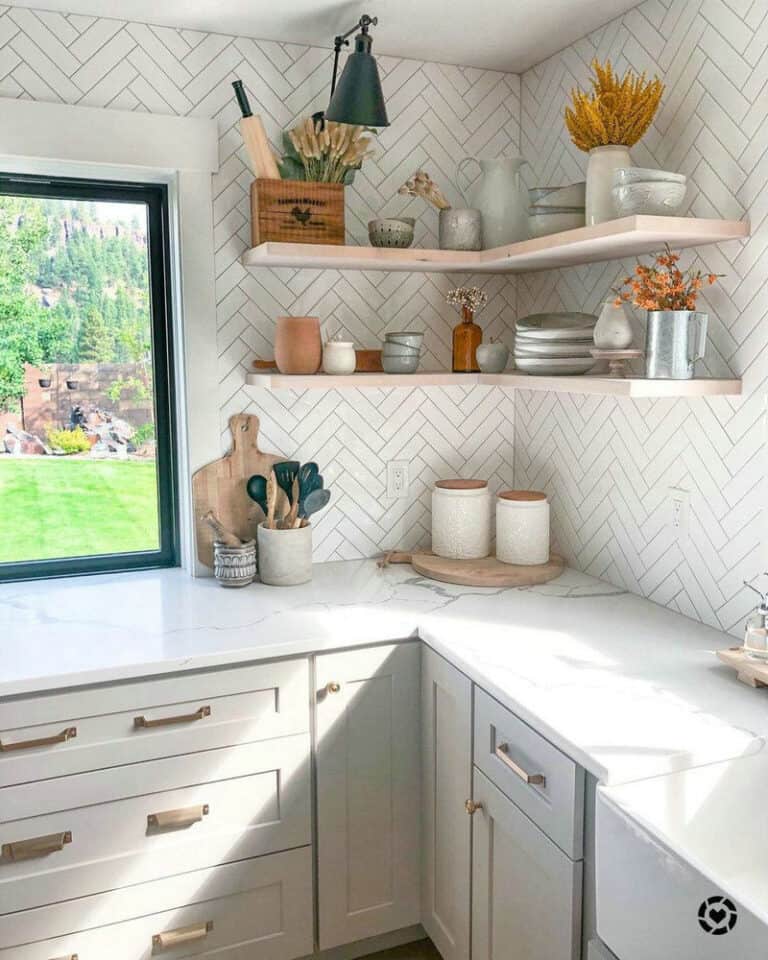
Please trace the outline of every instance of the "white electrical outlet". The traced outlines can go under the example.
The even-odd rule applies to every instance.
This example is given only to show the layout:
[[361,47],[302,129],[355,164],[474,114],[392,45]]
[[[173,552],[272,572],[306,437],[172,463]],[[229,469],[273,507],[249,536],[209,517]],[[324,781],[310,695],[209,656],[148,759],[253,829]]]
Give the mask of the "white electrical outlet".
[[669,515],[669,525],[672,530],[676,540],[681,543],[687,540],[689,532],[690,492],[680,488],[670,487],[668,491]]
[[387,497],[390,499],[402,499],[407,497],[409,485],[408,470],[408,461],[390,461],[387,465]]

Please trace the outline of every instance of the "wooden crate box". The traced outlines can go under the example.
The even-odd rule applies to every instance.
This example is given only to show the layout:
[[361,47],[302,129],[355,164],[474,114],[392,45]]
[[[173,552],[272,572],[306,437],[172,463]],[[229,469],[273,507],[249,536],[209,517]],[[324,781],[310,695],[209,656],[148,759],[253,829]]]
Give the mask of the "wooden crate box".
[[268,241],[316,243],[344,245],[345,239],[344,185],[290,180],[259,179],[253,182],[251,188],[251,230],[253,247]]

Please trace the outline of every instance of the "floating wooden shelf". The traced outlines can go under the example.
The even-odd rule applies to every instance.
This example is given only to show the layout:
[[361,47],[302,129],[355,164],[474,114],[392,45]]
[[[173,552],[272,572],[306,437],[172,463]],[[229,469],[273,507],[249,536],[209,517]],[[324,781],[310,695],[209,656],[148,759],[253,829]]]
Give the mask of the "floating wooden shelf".
[[422,272],[513,273],[557,268],[656,252],[666,243],[677,249],[749,237],[749,222],[673,217],[663,217],[639,215],[622,218],[594,226],[580,228],[497,248],[476,252],[461,252],[412,248],[403,249],[268,242],[246,251],[241,259],[244,266]]
[[425,372],[413,374],[362,373],[345,376],[331,376],[320,374],[309,376],[292,376],[268,373],[246,374],[246,382],[248,386],[270,389],[290,389],[303,391],[309,389],[344,389],[409,387],[494,385],[510,388],[563,393],[594,394],[621,397],[648,398],[680,397],[737,396],[741,394],[742,387],[740,379],[703,378],[690,380],[652,380],[640,378],[621,379],[596,376],[533,376],[514,372],[498,374],[457,374],[446,372]]

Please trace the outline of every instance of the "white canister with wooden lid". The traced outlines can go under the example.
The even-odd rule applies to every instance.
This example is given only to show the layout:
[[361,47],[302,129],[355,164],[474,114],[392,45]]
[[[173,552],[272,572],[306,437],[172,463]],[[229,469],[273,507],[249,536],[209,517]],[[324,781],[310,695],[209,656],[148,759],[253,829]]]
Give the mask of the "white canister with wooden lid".
[[454,559],[478,559],[488,556],[490,550],[491,528],[491,507],[487,481],[475,480],[451,479],[436,482],[432,495],[432,552],[438,556]]
[[546,494],[538,491],[516,490],[508,490],[498,494],[496,504],[496,557],[499,561],[510,564],[531,565],[547,563],[550,555],[550,507]]

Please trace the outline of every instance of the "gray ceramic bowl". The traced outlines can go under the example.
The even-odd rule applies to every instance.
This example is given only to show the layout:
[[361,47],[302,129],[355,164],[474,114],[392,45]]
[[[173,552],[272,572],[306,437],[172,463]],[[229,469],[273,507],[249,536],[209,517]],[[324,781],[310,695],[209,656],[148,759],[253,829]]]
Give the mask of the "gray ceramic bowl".
[[375,247],[398,248],[407,248],[412,244],[414,237],[414,225],[415,221],[411,218],[383,218],[369,221],[368,228],[370,243]]
[[419,365],[419,357],[404,357],[382,355],[382,366],[384,371],[389,374],[410,374],[415,373]]
[[635,214],[662,215],[670,215],[675,213],[683,203],[686,191],[686,184],[668,181],[648,181],[615,186],[612,191],[614,206],[618,216],[627,216]]
[[649,168],[629,167],[615,170],[613,176],[613,186],[619,186],[641,182],[670,182],[682,184],[686,184],[687,180],[685,175],[672,172]]
[[415,347],[420,347],[424,336],[424,332],[412,332],[407,331],[403,332],[393,332],[385,334],[385,342],[391,343],[395,343],[406,346]]
[[396,343],[385,342],[382,346],[382,356],[399,357],[419,357],[421,353],[421,347],[413,347]]

